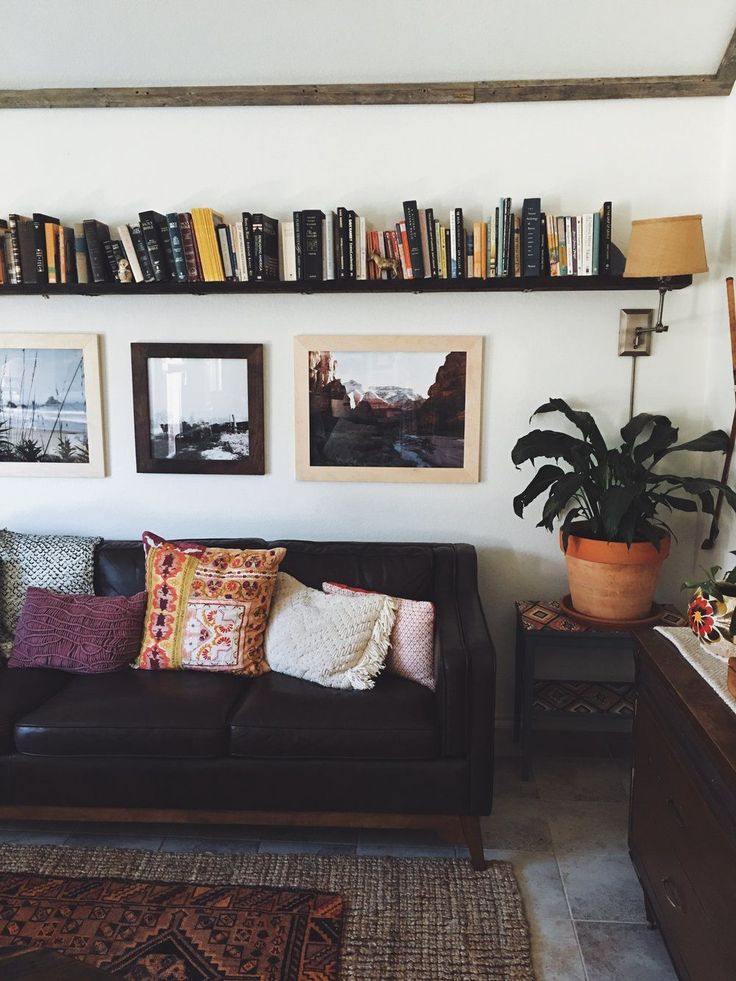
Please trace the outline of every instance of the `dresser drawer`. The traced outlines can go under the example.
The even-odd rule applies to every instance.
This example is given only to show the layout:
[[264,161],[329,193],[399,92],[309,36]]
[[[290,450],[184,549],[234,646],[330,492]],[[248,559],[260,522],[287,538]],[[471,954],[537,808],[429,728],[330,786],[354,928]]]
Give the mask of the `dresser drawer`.
[[[703,798],[697,779],[689,774],[690,766],[665,733],[664,724],[651,706],[643,699],[637,707],[631,822],[631,845],[638,864],[645,873],[659,915],[688,937],[695,931],[697,944],[703,946],[705,930],[712,955],[724,960],[723,977],[733,978],[736,959],[736,933],[733,929],[732,911],[736,906],[736,853],[734,846]],[[663,922],[662,927],[682,947],[686,937],[669,933]],[[688,953],[688,963],[693,963],[694,953]]]

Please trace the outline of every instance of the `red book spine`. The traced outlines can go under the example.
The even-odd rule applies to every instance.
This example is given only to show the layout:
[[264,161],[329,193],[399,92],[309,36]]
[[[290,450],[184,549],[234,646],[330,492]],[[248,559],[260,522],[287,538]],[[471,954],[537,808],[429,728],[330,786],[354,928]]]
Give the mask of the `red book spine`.
[[400,237],[401,253],[405,279],[413,279],[413,270],[411,262],[411,254],[406,225],[406,221],[397,222],[397,232]]

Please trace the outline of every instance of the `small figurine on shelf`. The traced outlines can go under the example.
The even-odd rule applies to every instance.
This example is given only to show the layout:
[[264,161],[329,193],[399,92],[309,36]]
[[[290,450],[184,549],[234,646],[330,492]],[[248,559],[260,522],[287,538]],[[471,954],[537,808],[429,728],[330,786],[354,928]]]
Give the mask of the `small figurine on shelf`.
[[133,283],[133,277],[129,262],[126,258],[121,258],[118,262],[118,281],[121,283]]
[[370,258],[373,262],[379,275],[384,271],[389,271],[393,279],[398,278],[398,259],[394,258],[388,258],[380,255],[380,253],[374,251],[370,253]]

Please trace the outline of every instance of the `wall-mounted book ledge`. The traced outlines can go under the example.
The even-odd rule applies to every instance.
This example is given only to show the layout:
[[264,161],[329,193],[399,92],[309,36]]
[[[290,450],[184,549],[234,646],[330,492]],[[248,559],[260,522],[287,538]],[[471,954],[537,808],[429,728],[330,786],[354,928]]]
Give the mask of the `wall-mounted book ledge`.
[[[179,283],[170,282],[130,284],[115,283],[39,285],[35,284],[7,285],[0,287],[0,296],[36,295],[45,296],[73,296],[183,294],[205,295],[214,294],[322,294],[486,292],[512,292],[631,291],[658,290],[659,284],[655,278],[625,278],[621,276],[545,276],[541,277],[494,277],[489,279],[357,280],[337,280],[308,282],[298,281]],[[692,275],[673,277],[668,283],[668,289],[682,289],[692,285]]]

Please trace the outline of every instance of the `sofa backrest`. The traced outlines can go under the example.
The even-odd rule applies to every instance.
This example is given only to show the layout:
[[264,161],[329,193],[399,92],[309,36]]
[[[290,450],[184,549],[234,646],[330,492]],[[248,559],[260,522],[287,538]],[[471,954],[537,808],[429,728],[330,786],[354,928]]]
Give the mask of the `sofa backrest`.
[[[269,542],[258,539],[194,539],[207,545],[234,548],[260,548],[283,547],[288,550],[281,569],[313,588],[320,588],[323,581],[330,580],[411,599],[434,600],[434,546],[430,544],[417,544],[293,541],[289,540]],[[95,567],[95,591],[101,595],[131,595],[145,588],[143,544],[133,541],[103,541],[97,549]]]

